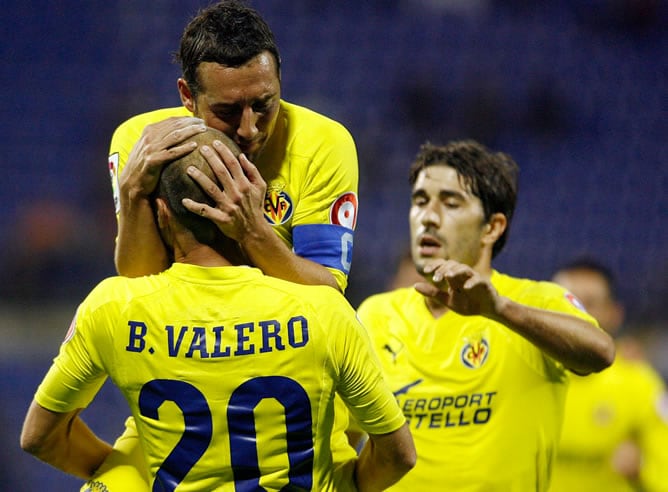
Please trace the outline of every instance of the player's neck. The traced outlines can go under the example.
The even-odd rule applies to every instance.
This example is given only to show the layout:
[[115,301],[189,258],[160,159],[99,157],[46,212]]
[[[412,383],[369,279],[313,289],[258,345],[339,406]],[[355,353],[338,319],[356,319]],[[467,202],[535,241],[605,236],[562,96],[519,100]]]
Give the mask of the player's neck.
[[183,263],[206,267],[231,266],[235,264],[214,249],[206,245],[199,244],[186,251],[174,251],[175,262]]
[[437,319],[446,314],[449,310],[449,308],[435,299],[430,297],[425,297],[425,303],[427,308],[435,319]]

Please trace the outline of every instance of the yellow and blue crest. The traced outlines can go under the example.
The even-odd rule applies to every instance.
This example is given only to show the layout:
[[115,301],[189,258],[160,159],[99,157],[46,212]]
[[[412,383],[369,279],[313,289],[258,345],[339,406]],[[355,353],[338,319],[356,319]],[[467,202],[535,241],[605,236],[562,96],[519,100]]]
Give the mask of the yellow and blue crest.
[[293,203],[291,197],[283,191],[273,190],[267,190],[264,202],[264,214],[269,223],[273,225],[279,225],[288,221],[291,217],[293,213]]
[[473,341],[467,341],[461,351],[461,360],[466,367],[473,369],[479,368],[486,362],[489,352],[489,344],[485,338],[481,338]]

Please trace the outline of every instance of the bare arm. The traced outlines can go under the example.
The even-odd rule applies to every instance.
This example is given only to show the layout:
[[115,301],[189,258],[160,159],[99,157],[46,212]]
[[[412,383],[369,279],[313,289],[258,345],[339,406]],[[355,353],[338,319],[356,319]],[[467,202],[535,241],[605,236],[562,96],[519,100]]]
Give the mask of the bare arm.
[[156,188],[162,167],[167,163],[196,149],[196,143],[179,144],[193,135],[206,129],[201,119],[189,117],[173,117],[146,127],[140,139],[135,145],[119,178],[120,206],[118,235],[115,250],[115,265],[119,274],[134,277],[163,271],[169,264],[168,254],[160,236],[154,217],[150,201],[150,195]]
[[507,298],[499,296],[497,300],[495,313],[487,316],[500,322],[530,341],[553,358],[561,362],[566,367],[579,374],[585,374],[601,371],[613,363],[615,351],[614,343],[608,334],[591,323],[576,317],[561,313],[538,309],[516,303]]
[[433,273],[433,284],[424,282],[416,284],[416,289],[433,300],[462,315],[483,315],[506,326],[531,342],[550,356],[578,374],[586,374],[604,369],[613,362],[615,351],[614,342],[608,334],[591,323],[571,315],[536,308],[520,304],[498,294],[491,282],[468,266],[451,260],[438,260],[425,268],[425,273]]
[[33,401],[29,409],[24,422],[20,440],[22,449],[43,461],[65,472],[84,479],[89,479],[111,451],[112,447],[107,443],[98,438],[78,416],[80,410],[64,413],[57,413],[45,409]]
[[401,428],[394,432],[383,435],[370,434],[367,442],[361,452],[355,468],[355,479],[359,492],[369,492],[382,491],[394,484],[414,467],[417,459],[413,439],[406,423]]
[[239,242],[251,262],[268,275],[302,284],[319,285],[328,285],[339,289],[335,278],[330,271],[320,264],[296,255],[274,232],[264,217],[263,208],[266,184],[256,167],[242,154],[238,158],[222,143],[214,141],[215,150],[207,146],[202,146],[201,151],[213,169],[221,186],[211,180],[194,167],[190,174],[207,192],[216,203],[216,207],[184,199],[184,206],[193,212],[214,221],[225,235]]

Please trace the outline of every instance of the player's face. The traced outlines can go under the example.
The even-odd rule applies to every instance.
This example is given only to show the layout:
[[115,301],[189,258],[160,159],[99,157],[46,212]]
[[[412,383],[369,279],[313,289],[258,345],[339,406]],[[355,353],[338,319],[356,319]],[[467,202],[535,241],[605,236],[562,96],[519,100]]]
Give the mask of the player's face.
[[481,201],[463,186],[455,169],[445,165],[433,165],[421,171],[413,187],[411,207],[409,217],[410,223],[412,256],[418,271],[422,272],[424,266],[430,259],[451,259],[475,267],[481,255],[484,226],[484,213]]
[[612,334],[618,330],[622,322],[621,306],[612,299],[606,279],[598,273],[584,269],[559,272],[554,276],[553,280],[567,289],[581,301],[587,312],[595,318],[603,329]]
[[236,142],[244,153],[252,159],[263,147],[273,132],[278,114],[280,95],[280,82],[274,57],[269,52],[263,52],[242,66],[234,68],[210,62],[202,62],[198,69],[198,73],[202,89],[195,102],[193,110],[195,115],[203,119],[208,126],[215,128],[226,134]]

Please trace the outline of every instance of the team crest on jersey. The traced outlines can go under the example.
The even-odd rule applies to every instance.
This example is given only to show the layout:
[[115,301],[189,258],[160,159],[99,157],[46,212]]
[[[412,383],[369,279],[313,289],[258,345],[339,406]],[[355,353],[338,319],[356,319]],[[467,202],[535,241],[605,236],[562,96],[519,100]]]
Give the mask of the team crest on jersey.
[[586,310],[584,306],[576,296],[569,292],[565,292],[565,298],[574,306],[578,309],[584,312],[586,312]]
[[330,209],[330,224],[339,225],[354,230],[356,226],[358,202],[356,194],[353,192],[347,192],[337,198],[332,205]]
[[268,189],[265,196],[264,207],[264,215],[268,222],[273,225],[279,225],[285,223],[292,217],[293,211],[293,202],[290,196],[285,191],[274,189]]
[[119,153],[115,153],[109,156],[109,172],[111,180],[112,190],[115,209],[115,213],[118,214],[120,211],[120,198],[118,178]]
[[480,368],[487,360],[489,352],[489,345],[486,339],[482,337],[476,340],[467,340],[461,352],[461,359],[464,365],[469,368],[474,369]]

